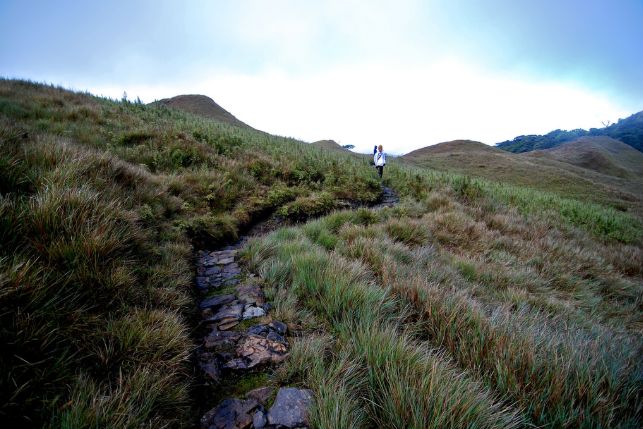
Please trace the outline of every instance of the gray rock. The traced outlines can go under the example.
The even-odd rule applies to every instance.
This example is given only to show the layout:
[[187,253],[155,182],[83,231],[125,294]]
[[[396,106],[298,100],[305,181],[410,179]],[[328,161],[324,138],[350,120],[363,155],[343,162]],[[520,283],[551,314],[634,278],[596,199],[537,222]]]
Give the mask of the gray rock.
[[239,324],[239,321],[235,319],[233,320],[227,319],[225,320],[220,322],[217,326],[218,329],[222,331],[226,331]]
[[230,263],[224,266],[222,271],[223,273],[234,274],[240,274],[241,271],[237,263]]
[[241,400],[234,398],[230,398],[224,400],[216,407],[206,413],[201,420],[201,427],[204,429],[243,429],[250,428],[253,422],[254,411],[260,406],[257,402],[251,399],[247,400]]
[[265,337],[269,340],[282,343],[285,344],[287,344],[287,342],[285,338],[277,333],[273,331],[269,333],[267,333],[269,334]]
[[209,268],[206,270],[205,271],[205,275],[207,276],[211,276],[216,275],[221,273],[222,269],[216,266],[212,266],[214,267]]
[[265,302],[265,297],[263,292],[259,286],[254,284],[248,284],[237,287],[236,293],[240,301],[249,304],[254,304],[258,306],[262,306]]
[[268,413],[268,423],[278,427],[294,428],[308,425],[308,417],[309,409],[312,403],[313,397],[311,391],[307,389],[287,388],[280,388],[274,403]]
[[234,262],[234,258],[232,257],[221,257],[221,258],[217,260],[217,264],[222,265],[226,265],[231,264]]
[[258,410],[254,412],[252,424],[254,429],[261,429],[265,427],[267,423],[267,418],[264,412],[260,410]]
[[240,332],[220,331],[217,329],[213,329],[211,333],[204,338],[204,347],[209,350],[214,349],[219,350],[236,346],[237,342],[242,338],[242,334]]
[[285,335],[287,331],[287,325],[284,323],[280,321],[272,321],[269,325],[269,327],[273,328],[277,333],[281,335]]
[[221,278],[220,285],[230,286],[234,286],[240,283],[239,279],[234,276],[230,276],[222,279]]
[[282,343],[271,341],[262,337],[254,335],[249,335],[238,345],[236,352],[237,356],[241,357],[247,365],[247,368],[252,368],[260,365],[280,363],[287,358],[288,352],[287,347]]
[[250,334],[257,335],[265,337],[269,332],[268,326],[264,324],[259,324],[261,325],[256,325],[249,328],[248,327],[247,333]]
[[232,303],[236,299],[235,295],[229,294],[225,295],[219,295],[208,298],[204,300],[200,303],[200,309],[211,308],[215,308],[219,307],[223,305]]
[[263,308],[252,306],[247,306],[242,316],[244,320],[245,320],[253,318],[260,317],[264,316],[266,314],[264,309]]
[[226,362],[223,366],[223,368],[231,370],[244,370],[248,369],[248,366],[244,359],[240,358],[233,358]]
[[252,390],[246,394],[246,398],[253,399],[255,400],[263,406],[267,406],[267,402],[271,397],[274,391],[274,387],[269,387],[265,386],[267,387],[263,387],[257,388]]
[[243,304],[233,304],[231,305],[227,305],[219,309],[217,313],[210,317],[204,320],[207,322],[217,322],[221,321],[225,319],[233,319],[240,320],[243,312],[244,306]]
[[197,288],[202,289],[206,289],[208,286],[208,279],[205,277],[204,277],[198,276],[200,277],[196,277],[196,282]]

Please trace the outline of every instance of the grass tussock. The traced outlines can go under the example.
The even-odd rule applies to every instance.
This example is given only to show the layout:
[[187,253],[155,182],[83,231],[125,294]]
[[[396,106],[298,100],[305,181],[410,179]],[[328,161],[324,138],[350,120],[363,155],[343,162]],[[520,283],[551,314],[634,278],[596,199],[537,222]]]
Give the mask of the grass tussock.
[[[638,254],[628,245],[612,245],[609,252],[590,233],[568,235],[541,221],[531,222],[512,209],[461,200],[455,194],[451,203],[417,217],[402,217],[390,210],[382,210],[366,223],[356,212],[339,212],[286,233],[274,235],[249,248],[252,262],[262,268],[280,266],[279,271],[262,271],[263,276],[299,296],[299,302],[330,323],[327,329],[337,337],[335,348],[351,356],[350,363],[361,367],[361,399],[369,424],[386,427],[462,427],[461,414],[487,421],[496,412],[505,418],[501,426],[515,423],[557,427],[638,427],[641,388],[639,299],[642,283],[628,268],[611,265],[616,250],[623,259]],[[327,366],[338,362],[335,355]],[[408,232],[422,229],[421,235]]]
[[469,427],[500,428],[536,425],[548,427],[640,427],[641,369],[640,365],[642,228],[639,217],[604,206],[531,189],[417,168],[392,159],[383,183],[399,192],[404,204],[375,211],[362,209],[329,213],[337,209],[374,203],[381,196],[381,185],[366,156],[326,150],[289,139],[222,124],[173,109],[105,99],[30,82],[0,80],[0,372],[0,419],[13,427],[180,427],[191,421],[188,319],[193,311],[191,292],[193,246],[215,246],[235,240],[253,223],[273,214],[297,222],[322,217],[299,227],[282,229],[248,246],[248,262],[266,281],[266,295],[276,303],[273,315],[314,336],[294,341],[291,357],[275,376],[285,383],[312,386],[316,399],[312,414],[314,427]]

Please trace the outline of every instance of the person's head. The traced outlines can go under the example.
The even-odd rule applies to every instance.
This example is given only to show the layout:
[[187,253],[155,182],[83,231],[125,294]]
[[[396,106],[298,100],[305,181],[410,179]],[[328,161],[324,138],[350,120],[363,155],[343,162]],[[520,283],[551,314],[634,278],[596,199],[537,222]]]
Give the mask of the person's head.
[[378,151],[381,152],[383,152],[383,146],[380,144],[378,147]]

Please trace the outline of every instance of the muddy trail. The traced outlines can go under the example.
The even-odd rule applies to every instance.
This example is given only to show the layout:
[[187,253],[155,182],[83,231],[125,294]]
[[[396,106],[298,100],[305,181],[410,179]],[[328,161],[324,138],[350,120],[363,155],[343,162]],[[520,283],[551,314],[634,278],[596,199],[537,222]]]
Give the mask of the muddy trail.
[[[268,302],[264,294],[261,279],[240,263],[239,252],[251,237],[259,237],[286,225],[280,218],[272,217],[257,224],[243,235],[235,244],[214,250],[199,250],[195,257],[199,320],[195,339],[198,345],[194,357],[197,375],[197,381],[194,392],[196,407],[195,412],[201,417],[196,426],[204,429],[265,428],[308,428],[308,412],[313,400],[312,390],[283,386],[275,386],[270,381],[270,376],[278,366],[288,358],[291,339],[304,334],[296,327],[271,317],[272,303]],[[383,187],[381,200],[369,207],[376,208],[395,206],[400,200],[392,189]]]

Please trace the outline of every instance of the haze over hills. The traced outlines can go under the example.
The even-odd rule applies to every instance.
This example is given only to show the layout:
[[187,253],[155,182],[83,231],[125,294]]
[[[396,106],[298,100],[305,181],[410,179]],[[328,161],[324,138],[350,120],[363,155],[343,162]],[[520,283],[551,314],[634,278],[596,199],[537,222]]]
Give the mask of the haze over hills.
[[524,185],[537,189],[552,191],[571,197],[608,204],[620,209],[627,209],[643,214],[643,178],[640,167],[643,163],[643,154],[627,145],[614,139],[603,137],[586,137],[576,141],[562,144],[556,148],[525,153],[512,153],[474,141],[460,140],[429,146],[406,154],[401,158],[411,163],[441,171],[451,171],[496,181]]
[[212,99],[204,95],[194,94],[189,95],[180,95],[170,98],[160,100],[150,103],[150,105],[160,105],[181,110],[231,125],[246,128],[253,128],[239,120],[233,115],[218,104]]
[[523,135],[510,140],[499,143],[495,146],[507,151],[518,153],[541,149],[546,149],[558,146],[564,143],[586,136],[607,136],[621,141],[640,151],[643,151],[643,110],[624,119],[620,119],[615,123],[602,128],[591,128],[590,130],[578,129],[569,131],[561,130],[556,130],[544,135]]

